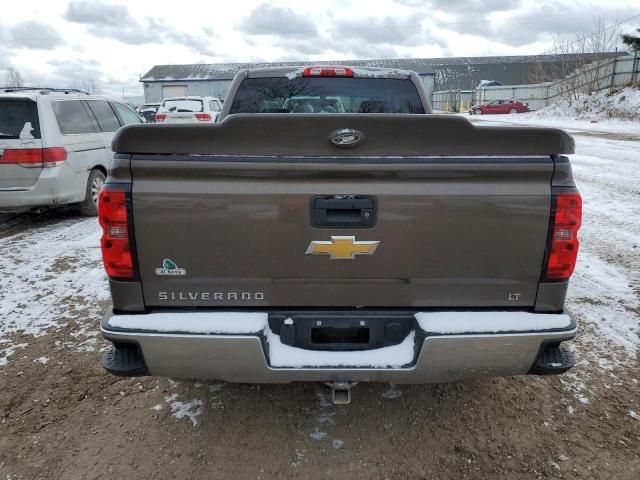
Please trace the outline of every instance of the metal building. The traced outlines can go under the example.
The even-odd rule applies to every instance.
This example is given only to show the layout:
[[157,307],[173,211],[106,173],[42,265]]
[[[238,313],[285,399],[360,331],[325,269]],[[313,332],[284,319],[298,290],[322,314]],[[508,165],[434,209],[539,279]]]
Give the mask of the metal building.
[[[567,55],[537,55],[528,56],[470,57],[359,60],[323,61],[306,61],[271,63],[190,64],[186,65],[156,65],[140,79],[144,86],[145,101],[149,103],[158,102],[167,97],[188,95],[213,96],[224,98],[229,85],[234,76],[239,70],[247,68],[265,68],[285,66],[296,67],[302,65],[350,65],[414,70],[422,79],[429,96],[435,90],[457,89],[462,90],[473,90],[483,80],[496,80],[505,85],[533,83],[557,79],[562,69],[558,68],[567,61]],[[610,53],[571,55],[571,61],[582,64],[605,58],[617,57],[619,53]]]

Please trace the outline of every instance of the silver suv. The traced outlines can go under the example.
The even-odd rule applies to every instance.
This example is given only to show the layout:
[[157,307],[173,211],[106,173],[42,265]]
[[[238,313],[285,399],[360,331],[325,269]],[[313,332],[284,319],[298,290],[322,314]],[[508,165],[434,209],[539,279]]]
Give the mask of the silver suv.
[[124,125],[145,122],[136,112],[123,102],[72,90],[16,88],[0,89],[0,211],[20,211],[38,207],[71,204],[78,204],[82,215],[97,215],[97,199],[112,159],[111,141],[115,131]]

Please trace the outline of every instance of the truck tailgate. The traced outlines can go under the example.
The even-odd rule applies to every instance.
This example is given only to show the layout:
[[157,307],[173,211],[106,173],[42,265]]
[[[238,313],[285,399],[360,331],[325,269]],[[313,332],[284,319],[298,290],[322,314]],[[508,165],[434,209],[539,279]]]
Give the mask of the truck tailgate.
[[[550,211],[550,182],[554,167],[551,156],[537,155],[518,157],[418,157],[401,159],[367,158],[312,159],[301,157],[260,158],[207,156],[185,157],[134,155],[132,161],[134,227],[140,273],[146,306],[221,306],[336,307],[345,306],[408,307],[520,307],[533,305],[544,258]],[[348,197],[374,199],[375,225],[363,228],[312,226],[313,198],[329,199]],[[353,259],[332,259],[329,254],[308,255],[311,242],[331,242],[333,237],[348,237],[347,250],[360,242],[380,242],[371,254],[355,254]]]

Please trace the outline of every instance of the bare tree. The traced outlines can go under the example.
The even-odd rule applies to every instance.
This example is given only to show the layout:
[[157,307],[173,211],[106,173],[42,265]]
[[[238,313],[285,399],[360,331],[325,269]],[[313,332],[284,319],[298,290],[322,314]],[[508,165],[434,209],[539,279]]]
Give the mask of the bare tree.
[[24,84],[22,76],[18,70],[13,67],[8,67],[6,73],[6,77],[5,82],[7,87],[22,87]]
[[86,92],[90,94],[98,94],[102,92],[100,85],[94,78],[84,79],[85,80],[77,81],[73,82],[72,87]]
[[553,41],[553,48],[547,53],[553,53],[557,55],[555,61],[544,63],[538,62],[528,69],[525,78],[529,83],[540,83],[557,79],[557,94],[570,105],[578,98],[579,94],[592,92],[602,87],[602,83],[612,65],[611,60],[596,60],[592,63],[585,63],[584,54],[607,53],[616,51],[620,41],[619,28],[615,27],[607,27],[605,18],[601,17],[595,23],[591,32],[577,31],[572,35],[568,36],[557,33]]
[[616,21],[614,27],[607,27],[605,17],[601,17],[595,22],[595,27],[591,33],[583,31],[581,37],[586,39],[586,43],[584,49],[586,53],[600,53],[617,51],[620,44],[620,31]]
[[530,84],[536,84],[546,82],[552,80],[550,69],[542,62],[539,61],[534,63],[529,64],[524,73],[524,82]]
[[589,33],[583,31],[575,34],[573,39],[557,35],[554,44],[554,49],[559,53],[563,54],[563,60],[560,64],[559,78],[563,79],[557,86],[557,94],[571,106],[582,93],[590,93],[605,87],[610,80],[614,63],[612,59],[602,59],[586,64],[580,61],[580,54],[599,53],[608,53],[616,51],[620,40],[619,27],[607,27],[605,19],[600,17],[595,24],[593,30]]

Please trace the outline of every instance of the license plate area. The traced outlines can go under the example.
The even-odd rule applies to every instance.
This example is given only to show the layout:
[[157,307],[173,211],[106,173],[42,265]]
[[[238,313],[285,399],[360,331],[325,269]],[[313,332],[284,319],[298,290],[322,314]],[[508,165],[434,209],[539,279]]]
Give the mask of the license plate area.
[[415,320],[412,313],[402,312],[362,312],[358,311],[334,312],[308,312],[293,311],[272,313],[269,316],[269,325],[272,331],[280,336],[281,342],[287,345],[310,350],[324,350],[343,351],[376,349],[401,343],[414,328]]
[[342,343],[367,344],[370,342],[369,328],[365,327],[346,328],[326,327],[316,327],[311,329],[311,342],[316,345]]

